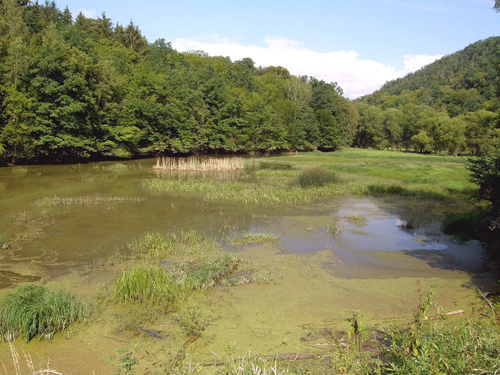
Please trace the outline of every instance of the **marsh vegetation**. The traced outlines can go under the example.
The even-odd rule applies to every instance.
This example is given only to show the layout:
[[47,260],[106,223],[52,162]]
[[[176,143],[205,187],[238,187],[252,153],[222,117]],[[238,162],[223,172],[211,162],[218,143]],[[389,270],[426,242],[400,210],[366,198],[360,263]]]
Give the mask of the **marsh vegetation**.
[[[469,182],[465,159],[460,158],[349,149],[334,153],[310,153],[248,160],[228,178],[198,171],[154,171],[155,160],[59,167],[25,167],[25,173],[0,170],[2,182],[0,254],[1,333],[4,340],[41,338],[52,340],[50,346],[15,340],[17,349],[35,355],[34,366],[42,369],[48,356],[52,367],[64,373],[77,367],[104,373],[123,372],[239,374],[376,373],[447,373],[453,367],[465,373],[478,369],[491,372],[498,368],[498,333],[494,301],[487,302],[474,287],[495,291],[495,276],[478,241],[456,241],[441,233],[441,225],[461,228],[472,220],[466,213],[479,204],[476,186]],[[428,303],[414,291],[417,278],[425,291],[439,286]],[[9,370],[11,353],[6,343],[0,343],[0,359]],[[69,344],[76,353],[69,362],[57,356]],[[429,318],[460,309],[465,312],[445,320]],[[30,299],[37,307],[26,310]],[[27,311],[40,311],[30,317]],[[471,352],[467,344],[479,349]]]

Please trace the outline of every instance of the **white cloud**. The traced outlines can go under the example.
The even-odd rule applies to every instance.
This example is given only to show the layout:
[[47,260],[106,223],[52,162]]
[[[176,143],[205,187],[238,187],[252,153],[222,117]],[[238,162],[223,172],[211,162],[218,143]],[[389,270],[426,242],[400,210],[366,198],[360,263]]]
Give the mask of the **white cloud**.
[[95,18],[97,17],[97,13],[96,10],[92,9],[93,10],[88,10],[84,8],[79,8],[77,14],[81,13],[87,18]]
[[303,46],[300,42],[282,37],[266,37],[264,46],[244,45],[234,40],[216,36],[207,41],[200,41],[192,39],[177,39],[172,42],[173,47],[179,51],[202,50],[213,56],[229,56],[233,61],[249,57],[258,65],[266,66],[279,65],[288,69],[292,74],[312,76],[330,82],[337,82],[343,89],[346,96],[352,99],[370,93],[379,88],[387,81],[403,76],[410,72],[417,70],[442,56],[410,55],[403,56],[405,68],[398,72],[394,67],[371,60],[361,60],[355,50],[345,51],[315,52]]
[[405,75],[411,72],[414,72],[425,66],[430,64],[443,56],[444,55],[437,55],[433,56],[427,55],[404,55],[404,63],[405,67],[401,74]]

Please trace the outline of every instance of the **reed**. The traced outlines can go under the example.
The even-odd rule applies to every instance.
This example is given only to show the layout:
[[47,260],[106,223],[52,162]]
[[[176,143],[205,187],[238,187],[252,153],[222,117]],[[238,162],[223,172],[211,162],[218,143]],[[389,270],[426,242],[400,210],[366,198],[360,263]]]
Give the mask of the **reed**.
[[161,157],[163,158],[158,158],[156,164],[153,169],[157,170],[172,171],[187,171],[210,172],[215,172],[234,171],[241,170],[245,168],[244,160],[240,158],[213,158],[207,157],[201,158],[199,157],[175,158]]
[[[40,375],[44,374],[51,375],[61,375],[63,374],[55,370],[50,369],[50,364],[47,359],[47,368],[43,369],[36,370],[32,360],[31,356],[23,351],[24,358],[27,369],[28,370],[27,375]],[[20,365],[21,359],[19,354],[13,345],[9,341],[9,346],[12,358],[12,365],[14,369],[14,372],[8,372],[4,363],[0,361],[2,365],[4,371],[4,375],[24,375]]]
[[91,309],[89,305],[82,303],[78,303],[72,295],[59,289],[57,292],[53,292],[42,286],[36,285],[27,285],[20,288],[0,301],[0,336],[2,340],[7,341],[15,340],[19,336],[28,341],[37,336],[42,339],[51,339],[56,332],[66,330],[70,324],[77,322],[84,321],[91,315]]

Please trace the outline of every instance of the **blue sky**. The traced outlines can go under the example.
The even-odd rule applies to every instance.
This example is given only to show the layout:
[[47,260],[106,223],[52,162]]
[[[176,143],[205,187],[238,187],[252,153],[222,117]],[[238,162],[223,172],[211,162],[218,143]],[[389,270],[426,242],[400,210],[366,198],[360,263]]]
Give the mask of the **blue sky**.
[[230,56],[234,60],[249,56],[259,65],[282,65],[298,76],[304,74],[339,83],[344,89],[346,96],[353,98],[371,92],[388,80],[396,78],[421,67],[444,55],[453,53],[478,40],[499,35],[500,15],[492,11],[494,0],[311,0],[307,2],[294,0],[263,0],[245,1],[231,0],[157,1],[141,2],[126,0],[117,1],[99,0],[61,0],[56,3],[62,9],[67,5],[75,17],[80,10],[90,17],[99,17],[104,10],[112,22],[126,24],[133,19],[150,42],[163,37],[179,50],[201,49],[212,55]]

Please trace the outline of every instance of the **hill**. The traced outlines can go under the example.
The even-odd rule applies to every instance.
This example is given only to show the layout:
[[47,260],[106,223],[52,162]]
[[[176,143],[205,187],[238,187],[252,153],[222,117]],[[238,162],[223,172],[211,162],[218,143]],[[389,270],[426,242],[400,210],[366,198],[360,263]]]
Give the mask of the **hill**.
[[444,57],[421,69],[402,78],[388,82],[379,90],[360,99],[367,104],[380,106],[387,108],[391,107],[396,108],[407,103],[422,105],[427,105],[437,110],[445,111],[452,117],[481,109],[496,111],[499,107],[496,92],[498,84],[498,63],[500,59],[500,37],[492,37],[472,44],[460,51]]
[[500,135],[497,119],[500,107],[497,94],[500,53],[500,37],[493,37],[475,43],[456,53],[446,56],[414,73],[409,74],[403,78],[388,82],[379,90],[356,101],[356,106],[360,115],[359,124],[353,146],[364,147],[406,149],[424,153],[440,153],[478,155],[488,154],[493,151]]

